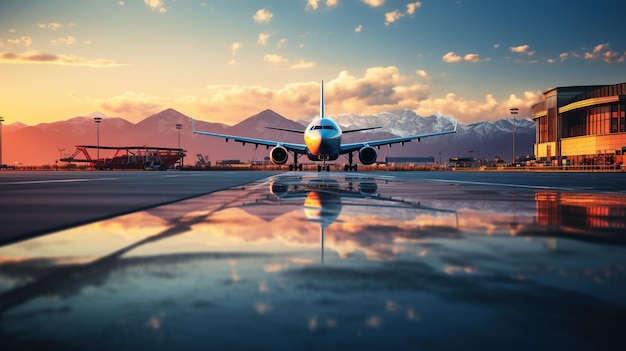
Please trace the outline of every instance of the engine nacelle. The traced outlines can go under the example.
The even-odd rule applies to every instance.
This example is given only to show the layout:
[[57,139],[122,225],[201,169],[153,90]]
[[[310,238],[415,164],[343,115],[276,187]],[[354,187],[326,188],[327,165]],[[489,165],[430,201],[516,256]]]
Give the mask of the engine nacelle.
[[270,152],[270,159],[272,163],[279,165],[285,164],[287,162],[288,158],[288,153],[287,149],[281,146],[275,146]]
[[287,185],[280,183],[275,182],[271,182],[270,185],[270,193],[277,197],[277,198],[281,198],[288,193],[288,185]]
[[369,165],[375,163],[377,159],[377,152],[374,148],[369,146],[365,146],[359,150],[359,159],[361,163],[365,165]]

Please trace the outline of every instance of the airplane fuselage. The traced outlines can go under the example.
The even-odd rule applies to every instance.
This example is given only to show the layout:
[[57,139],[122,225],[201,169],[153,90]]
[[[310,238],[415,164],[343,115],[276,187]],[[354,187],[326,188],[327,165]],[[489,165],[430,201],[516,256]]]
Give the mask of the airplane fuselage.
[[316,118],[307,127],[304,134],[304,139],[307,150],[307,157],[312,161],[331,161],[335,160],[339,157],[342,135],[341,127],[334,121],[328,118]]

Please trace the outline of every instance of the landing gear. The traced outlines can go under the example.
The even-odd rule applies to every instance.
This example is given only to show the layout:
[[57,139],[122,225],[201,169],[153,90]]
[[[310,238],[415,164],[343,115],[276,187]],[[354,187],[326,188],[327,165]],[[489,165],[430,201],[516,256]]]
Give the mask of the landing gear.
[[352,171],[356,172],[357,170],[357,165],[353,163],[353,152],[351,152],[347,154],[348,161],[348,165],[344,165],[344,171],[348,172]]
[[330,172],[330,165],[318,165],[318,172],[320,172],[324,169],[326,172]]
[[357,170],[357,166],[356,164],[354,165],[344,165],[344,171],[348,172],[352,171],[356,172]]
[[302,171],[303,169],[303,168],[302,164],[298,164],[298,158],[302,155],[299,155],[296,151],[295,153],[294,151],[293,156],[294,161],[292,165],[289,165],[289,170],[292,171]]

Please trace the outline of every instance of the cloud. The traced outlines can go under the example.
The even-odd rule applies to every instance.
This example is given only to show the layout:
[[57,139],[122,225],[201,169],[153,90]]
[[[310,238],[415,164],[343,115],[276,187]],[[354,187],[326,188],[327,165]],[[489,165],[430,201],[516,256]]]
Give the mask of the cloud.
[[121,0],[119,0],[118,3],[119,6],[124,7],[125,5],[125,1]]
[[108,99],[98,99],[94,100],[94,104],[99,108],[123,116],[143,116],[142,119],[165,109],[167,105],[162,104],[170,102],[166,99],[152,96],[142,93],[136,93],[132,91],[128,91],[121,95]]
[[52,30],[56,30],[64,28],[64,25],[59,23],[55,23],[53,22],[51,23],[38,23],[39,28]]
[[430,79],[430,77],[428,73],[426,71],[422,70],[418,70],[417,69],[416,74],[419,76],[425,79]]
[[533,56],[535,53],[535,51],[529,51],[530,47],[530,46],[526,44],[527,45],[522,45],[514,47],[510,47],[510,51],[513,53],[523,54],[529,56]]
[[395,22],[404,16],[405,15],[398,10],[396,10],[394,11],[385,13],[385,25],[388,26],[393,23]]
[[422,5],[422,4],[419,0],[418,2],[412,3],[407,4],[407,15],[411,15],[412,17],[418,8],[419,9]]
[[615,63],[623,63],[626,58],[626,52],[622,54],[609,50],[610,45],[607,43],[603,43],[595,46],[592,52],[587,52],[584,54],[584,58],[589,60],[598,59],[598,58],[605,62],[610,64]]
[[317,64],[317,62],[300,60],[299,62],[291,66],[291,69],[306,69],[315,67]]
[[364,3],[371,7],[379,7],[385,4],[385,0],[360,0]]
[[268,54],[266,55],[265,55],[263,60],[266,62],[272,63],[275,64],[285,64],[289,61],[287,59],[279,55],[272,54]]
[[164,13],[168,10],[164,8],[164,4],[162,0],[144,0],[144,2],[147,6],[151,8],[152,11],[156,11],[160,13]]
[[[337,115],[346,113],[365,114],[377,114],[390,111],[409,110],[423,116],[439,113],[453,116],[464,123],[498,119],[509,115],[509,108],[514,105],[520,109],[520,119],[532,105],[543,100],[542,92],[525,92],[523,98],[513,95],[498,101],[493,94],[486,95],[483,100],[466,99],[451,91],[443,96],[431,96],[430,85],[419,83],[429,75],[422,69],[404,76],[396,66],[368,68],[362,75],[355,75],[348,71],[342,71],[335,78],[326,81],[326,110],[329,115]],[[94,108],[137,121],[166,108],[174,108],[189,115],[230,124],[238,123],[244,118],[255,114],[264,109],[272,109],[288,118],[295,119],[319,115],[319,81],[291,83],[274,89],[255,85],[250,86],[218,85],[207,86],[199,96],[161,97],[129,92],[116,97],[96,100]],[[267,61],[286,65],[286,59],[277,55],[267,55]],[[303,61],[290,67],[301,66],[305,67],[314,63]]]
[[69,36],[65,37],[61,37],[57,39],[54,39],[50,40],[51,45],[55,46],[56,45],[60,44],[67,45],[72,45],[76,42],[76,38],[72,36]]
[[363,26],[359,24],[355,29],[354,31],[358,33],[360,33],[362,31],[363,27]]
[[19,64],[50,64],[76,66],[85,66],[97,68],[125,66],[124,63],[117,61],[105,59],[96,59],[94,60],[82,58],[71,55],[57,55],[32,51],[21,54],[18,54],[7,52],[0,53],[0,64],[6,63]]
[[305,10],[309,11],[313,11],[317,10],[319,5],[318,4],[319,0],[308,0],[306,5]]
[[430,98],[420,102],[418,108],[413,110],[420,115],[428,115],[434,112],[438,112],[445,115],[451,115],[465,123],[470,123],[479,121],[499,119],[510,114],[509,108],[514,105],[520,109],[520,118],[522,118],[523,111],[529,111],[532,105],[544,100],[541,92],[532,92],[528,91],[524,93],[524,99],[518,98],[514,95],[510,95],[507,100],[499,101],[491,94],[486,95],[484,101],[468,100],[453,93],[448,93],[442,98]]
[[276,45],[276,48],[280,48],[285,46],[287,42],[287,39],[285,38],[283,38],[279,40]]
[[385,25],[388,26],[393,23],[397,21],[403,17],[408,15],[412,17],[415,14],[416,10],[420,8],[422,4],[419,0],[418,2],[410,3],[406,5],[406,12],[402,12],[398,10],[395,10],[391,12],[387,12],[385,15]]
[[265,46],[267,45],[267,41],[271,35],[272,34],[266,33],[260,33],[258,36],[257,44],[261,46]]
[[460,56],[458,55],[454,52],[449,52],[442,57],[443,62],[450,63],[469,62],[473,63],[480,62],[481,60],[479,55],[477,54],[467,54],[464,56]]
[[238,42],[235,42],[231,44],[231,52],[233,56],[237,54],[239,50],[243,47],[243,44]]
[[0,41],[0,48],[10,49],[19,48],[28,48],[32,45],[33,39],[29,36],[21,36],[23,37],[12,39],[7,39],[6,43],[4,43],[1,38]]
[[[318,9],[319,8],[319,4],[322,0],[307,0],[307,4],[306,5],[305,10],[310,11],[314,11]],[[329,7],[334,7],[338,5],[338,0],[326,0],[326,6]]]
[[568,53],[564,52],[565,53],[561,53],[559,56],[560,61],[563,62],[567,59],[569,55]]
[[273,16],[273,13],[266,9],[259,9],[253,16],[254,22],[259,23],[268,23],[272,20]]

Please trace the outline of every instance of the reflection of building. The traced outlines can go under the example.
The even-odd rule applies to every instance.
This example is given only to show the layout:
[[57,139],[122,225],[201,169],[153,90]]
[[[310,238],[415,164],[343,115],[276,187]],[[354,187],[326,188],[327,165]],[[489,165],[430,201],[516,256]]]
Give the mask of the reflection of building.
[[545,101],[532,106],[532,116],[536,124],[536,141],[534,147],[538,161],[551,161],[558,164],[583,165],[623,164],[624,159],[623,154],[626,150],[626,82],[613,85],[559,87],[551,89],[544,93]]
[[555,225],[565,232],[580,235],[582,239],[626,242],[626,237],[623,233],[626,229],[626,200],[624,196],[609,194],[594,194],[572,193],[549,191],[543,191],[535,194],[536,208],[536,220],[538,224],[550,226]]

